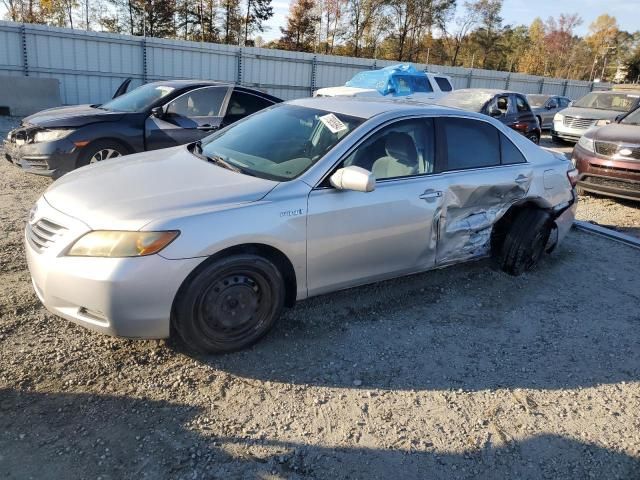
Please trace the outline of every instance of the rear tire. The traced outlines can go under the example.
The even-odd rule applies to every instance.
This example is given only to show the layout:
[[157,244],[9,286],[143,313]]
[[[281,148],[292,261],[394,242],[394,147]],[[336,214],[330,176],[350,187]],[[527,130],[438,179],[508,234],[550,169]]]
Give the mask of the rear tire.
[[532,133],[527,134],[527,138],[535,144],[538,145],[540,142],[540,135],[534,132],[530,132]]
[[240,350],[256,342],[269,331],[281,313],[285,299],[285,285],[282,275],[276,266],[266,259],[256,255],[242,254],[221,259],[196,271],[181,288],[174,305],[173,326],[185,344],[194,350],[205,353],[224,353]]
[[514,219],[508,229],[498,256],[498,261],[502,270],[511,275],[517,276],[532,269],[538,262],[544,251],[551,232],[552,224],[549,214],[543,210],[532,208],[527,208],[519,213]]

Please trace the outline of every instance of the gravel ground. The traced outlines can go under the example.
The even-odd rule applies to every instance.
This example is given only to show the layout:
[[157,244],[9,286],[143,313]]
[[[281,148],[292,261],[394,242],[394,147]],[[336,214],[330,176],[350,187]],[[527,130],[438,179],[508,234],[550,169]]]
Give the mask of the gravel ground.
[[49,314],[40,305],[31,287],[22,249],[23,218],[49,181],[24,174],[5,162],[0,162],[0,407],[0,475],[10,479],[47,478],[138,479],[431,478],[640,479],[640,321],[638,281],[639,250],[573,230],[564,245],[532,272],[516,279],[499,272],[486,260],[306,300],[287,311],[273,332],[251,350],[224,356],[192,356],[172,342],[115,339],[92,333]]

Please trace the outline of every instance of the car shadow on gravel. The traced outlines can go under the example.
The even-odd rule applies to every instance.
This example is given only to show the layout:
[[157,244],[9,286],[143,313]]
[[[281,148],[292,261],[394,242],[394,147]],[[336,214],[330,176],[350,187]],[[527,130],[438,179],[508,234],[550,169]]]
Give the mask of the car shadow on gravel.
[[[630,249],[613,272],[606,257],[593,256],[584,262],[582,252],[594,248],[592,237],[577,233],[571,236],[575,245],[563,248],[555,257],[541,263],[535,272],[514,278],[499,271],[487,260],[344,291],[308,300],[285,312],[273,332],[251,349],[224,356],[195,356],[203,364],[243,377],[287,383],[334,387],[400,390],[462,389],[470,391],[500,388],[566,389],[640,380],[640,314],[637,308],[640,296],[632,283],[621,279],[634,277],[639,265],[635,250]],[[566,294],[570,281],[572,295]]]
[[459,454],[445,453],[446,447],[439,449],[425,439],[416,444],[388,449],[373,449],[361,447],[335,448],[307,443],[292,442],[260,437],[259,433],[245,437],[217,437],[195,431],[191,422],[202,413],[201,409],[181,404],[117,396],[62,393],[39,393],[6,389],[0,392],[0,475],[10,479],[37,478],[57,479],[80,478],[124,479],[261,478],[376,478],[397,478],[398,472],[402,472],[402,478],[561,478],[565,479],[604,478],[632,479],[640,470],[640,459],[594,445],[554,435],[535,436],[523,441],[513,441],[498,430],[488,434],[485,442]]

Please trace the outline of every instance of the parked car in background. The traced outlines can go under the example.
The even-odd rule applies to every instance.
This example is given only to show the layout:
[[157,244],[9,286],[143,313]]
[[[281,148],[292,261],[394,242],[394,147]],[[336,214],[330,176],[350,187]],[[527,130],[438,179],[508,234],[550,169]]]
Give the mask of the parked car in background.
[[535,143],[539,143],[541,135],[541,128],[524,95],[514,92],[492,89],[459,89],[448,94],[437,101],[440,105],[459,108],[488,115],[498,120]]
[[357,74],[343,86],[322,88],[314,92],[314,96],[325,97],[341,96],[358,97],[370,97],[394,99],[402,98],[419,100],[425,102],[429,102],[439,98],[453,90],[451,79],[446,75],[430,73],[417,70],[410,64],[403,64],[386,67],[378,70],[363,71]]
[[28,172],[56,178],[78,167],[132,153],[169,147],[192,142],[257,111],[283,101],[260,91],[231,84],[209,81],[177,80],[145,84],[102,105],[83,105],[48,109],[25,118],[19,127],[9,133],[4,143],[5,157]]
[[561,241],[572,224],[577,200],[573,188],[576,170],[564,156],[541,149],[493,119],[476,113],[418,103],[338,98],[307,98],[276,105],[192,144],[100,163],[59,178],[39,199],[26,226],[26,253],[35,291],[46,307],[57,315],[100,332],[129,337],[160,338],[175,332],[194,349],[210,352],[234,351],[255,342],[271,328],[285,305],[315,295],[493,255],[503,270],[515,276],[534,267],[545,251],[549,252]]
[[527,94],[526,97],[529,104],[534,114],[537,118],[541,129],[550,129],[553,125],[553,119],[556,113],[568,107],[571,101],[568,97],[552,95],[534,94]]
[[588,130],[579,140],[573,151],[572,160],[575,164],[579,173],[578,189],[580,193],[591,192],[626,199],[640,200],[640,107],[608,125]]
[[582,135],[590,128],[607,124],[614,120],[616,116],[626,113],[636,108],[640,101],[640,90],[638,91],[613,91],[591,92],[572,103],[570,107],[555,115],[551,135],[554,142],[562,141],[577,142]]

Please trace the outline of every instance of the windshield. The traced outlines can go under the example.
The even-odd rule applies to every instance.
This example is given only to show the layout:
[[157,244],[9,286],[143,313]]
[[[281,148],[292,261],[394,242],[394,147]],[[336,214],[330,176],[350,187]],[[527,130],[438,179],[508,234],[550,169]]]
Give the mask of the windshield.
[[275,107],[264,110],[218,133],[211,135],[202,141],[202,154],[219,164],[223,162],[241,170],[242,172],[264,178],[281,181],[289,180],[298,176],[314,164],[364,121],[363,119],[335,113],[287,104],[282,104]]
[[572,104],[574,107],[591,108],[605,110],[612,110],[622,112],[626,112],[635,106],[640,96],[639,94],[615,93],[611,92],[591,92]]
[[528,101],[531,107],[540,107],[544,106],[546,102],[550,97],[546,95],[526,95]]
[[132,112],[138,112],[146,110],[157,101],[165,97],[175,90],[173,87],[155,84],[147,84],[137,88],[106,103],[100,106],[101,109],[113,111]]
[[639,108],[634,111],[630,113],[620,121],[621,124],[636,125],[640,125],[640,108]]
[[455,91],[438,100],[439,105],[454,107],[477,112],[481,112],[484,106],[493,96],[493,94],[485,92],[463,91]]

